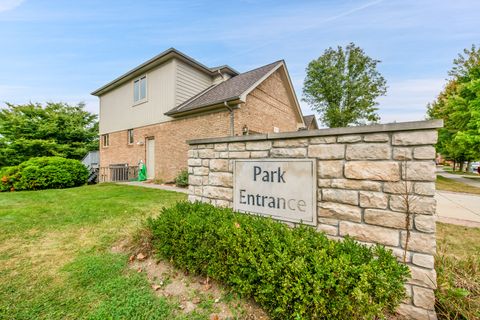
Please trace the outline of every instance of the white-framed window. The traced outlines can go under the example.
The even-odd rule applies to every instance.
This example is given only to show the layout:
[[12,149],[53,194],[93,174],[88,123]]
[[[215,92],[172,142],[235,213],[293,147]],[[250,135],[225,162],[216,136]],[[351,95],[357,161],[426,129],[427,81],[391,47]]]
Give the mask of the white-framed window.
[[134,136],[133,129],[129,129],[127,132],[127,138],[128,144],[133,144],[134,142]]
[[108,147],[109,145],[109,134],[105,134],[103,135],[102,136],[102,146],[104,147]]
[[147,79],[146,75],[144,75],[134,80],[134,103],[137,103],[145,101],[147,96]]

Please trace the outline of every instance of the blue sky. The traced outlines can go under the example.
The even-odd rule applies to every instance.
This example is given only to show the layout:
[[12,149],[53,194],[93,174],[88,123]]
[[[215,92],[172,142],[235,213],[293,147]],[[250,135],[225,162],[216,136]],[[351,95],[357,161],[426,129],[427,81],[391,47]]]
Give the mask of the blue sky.
[[[306,65],[330,46],[345,45],[352,41],[364,49],[369,56],[382,61],[378,68],[389,84],[387,96],[379,99],[381,122],[420,120],[424,118],[426,104],[434,99],[442,88],[453,60],[464,48],[480,42],[480,1],[427,1],[280,1],[199,1],[195,0],[175,1],[98,1],[0,0],[0,106],[7,102],[15,103],[55,101],[74,103],[84,101],[90,111],[98,112],[98,98],[90,96],[90,92],[169,47],[174,47],[209,66],[228,64],[240,71],[245,71],[279,59],[285,59],[300,100]],[[311,113],[308,105],[301,103],[305,114]]]

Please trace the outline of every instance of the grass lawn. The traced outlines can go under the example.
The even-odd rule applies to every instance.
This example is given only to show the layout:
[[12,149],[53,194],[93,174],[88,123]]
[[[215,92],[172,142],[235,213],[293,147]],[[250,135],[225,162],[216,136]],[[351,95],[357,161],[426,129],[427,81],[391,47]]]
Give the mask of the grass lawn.
[[468,193],[475,194],[480,194],[480,188],[468,185],[454,180],[437,175],[436,184],[436,189],[439,190]]
[[441,223],[437,223],[437,255],[435,265],[438,287],[436,294],[437,301],[436,307],[439,319],[480,319],[480,228],[471,228]]
[[110,319],[114,318],[133,319],[173,319],[177,306],[164,298],[155,296],[145,276],[128,268],[128,259],[126,255],[112,252],[111,248],[118,240],[127,236],[139,227],[146,217],[156,214],[163,207],[185,198],[184,194],[158,190],[107,184],[69,189],[5,193],[0,194],[0,319]]

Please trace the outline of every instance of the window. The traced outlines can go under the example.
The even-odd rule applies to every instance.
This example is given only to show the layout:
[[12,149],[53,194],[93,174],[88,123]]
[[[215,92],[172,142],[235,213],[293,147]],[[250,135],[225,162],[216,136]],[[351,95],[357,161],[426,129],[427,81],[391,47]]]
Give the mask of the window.
[[108,147],[109,145],[109,134],[105,134],[103,135],[102,136],[102,143],[103,147]]
[[128,144],[133,144],[134,142],[134,136],[133,129],[129,129],[128,132]]
[[141,77],[134,80],[134,103],[140,102],[146,100],[146,95],[147,85],[146,80],[147,82],[146,75]]

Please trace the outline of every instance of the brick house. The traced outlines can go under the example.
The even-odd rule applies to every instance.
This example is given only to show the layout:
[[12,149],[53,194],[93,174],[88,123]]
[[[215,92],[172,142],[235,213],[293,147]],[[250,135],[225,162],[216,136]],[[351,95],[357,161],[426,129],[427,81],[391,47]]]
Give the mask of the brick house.
[[115,166],[134,167],[141,161],[146,162],[148,178],[172,181],[179,172],[187,167],[187,140],[203,138],[260,133],[293,131],[315,127],[310,122],[306,125],[284,61],[280,60],[246,72],[240,73],[227,65],[210,68],[175,49],[171,48],[140,65],[93,92],[100,100],[99,124],[100,130],[100,153],[101,181],[112,180],[111,171],[107,169]]

